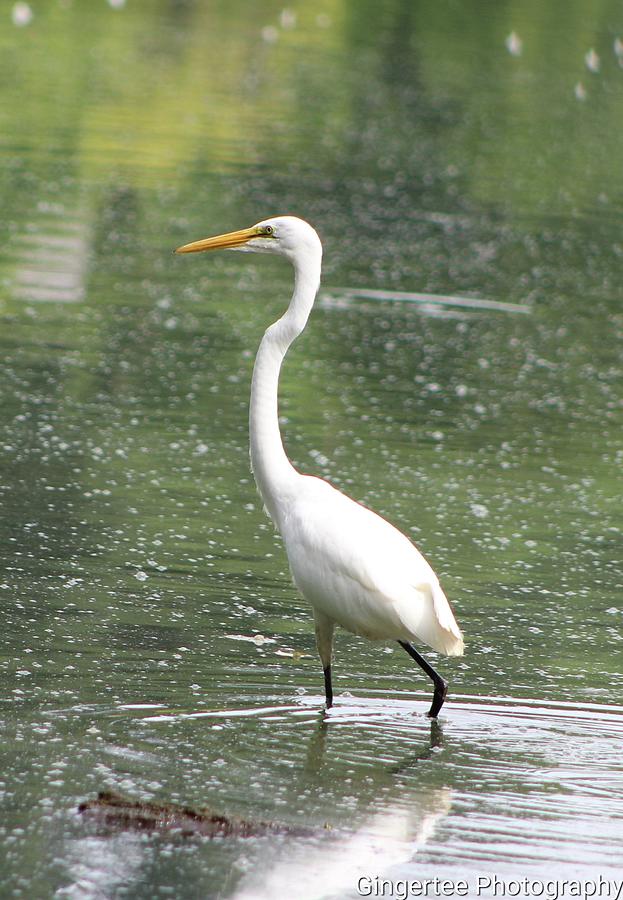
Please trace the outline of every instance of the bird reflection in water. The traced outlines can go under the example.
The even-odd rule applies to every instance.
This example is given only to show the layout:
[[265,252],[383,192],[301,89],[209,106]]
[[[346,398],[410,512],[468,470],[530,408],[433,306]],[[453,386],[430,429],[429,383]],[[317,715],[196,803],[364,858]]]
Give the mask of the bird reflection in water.
[[[444,740],[443,728],[438,719],[431,719],[427,739],[423,741],[419,750],[404,760],[390,766],[388,771],[395,775],[407,772],[419,763],[430,759],[442,749]],[[312,734],[309,744],[305,767],[306,773],[320,773],[325,761],[327,737],[329,732],[330,720],[324,713],[319,716],[316,727]]]
[[338,825],[311,839],[290,840],[264,850],[261,861],[249,877],[245,876],[234,895],[235,900],[258,900],[293,895],[302,900],[311,900],[355,894],[359,880],[368,877],[382,876],[393,867],[407,863],[431,839],[451,808],[452,790],[445,785],[435,786],[428,777],[425,782],[415,773],[423,763],[428,767],[443,745],[443,729],[437,721],[432,720],[419,748],[399,763],[388,766],[385,761],[367,767],[366,778],[350,786],[356,796],[347,797],[349,778],[341,778],[335,772],[345,769],[352,770],[349,764],[330,752],[332,723],[324,716],[316,722],[310,738],[305,766],[301,774],[301,792],[311,796],[332,791],[342,815],[348,809],[349,821],[356,823],[347,829]]

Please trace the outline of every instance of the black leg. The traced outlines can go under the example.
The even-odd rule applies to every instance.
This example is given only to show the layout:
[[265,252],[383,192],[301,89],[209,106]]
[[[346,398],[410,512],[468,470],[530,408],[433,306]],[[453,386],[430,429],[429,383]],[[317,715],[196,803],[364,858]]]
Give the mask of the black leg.
[[447,684],[437,672],[411,644],[405,641],[397,641],[403,648],[418,664],[434,683],[434,694],[432,704],[428,714],[429,717],[436,718],[444,702],[447,692]]
[[333,703],[333,696],[331,674],[331,665],[329,665],[323,669],[324,675],[325,690],[326,702],[326,708],[331,708]]

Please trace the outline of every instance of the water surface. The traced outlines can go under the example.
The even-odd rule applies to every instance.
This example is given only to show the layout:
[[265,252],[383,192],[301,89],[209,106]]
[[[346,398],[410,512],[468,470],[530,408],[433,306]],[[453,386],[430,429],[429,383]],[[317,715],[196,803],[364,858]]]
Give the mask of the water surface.
[[[623,31],[618,4],[455,4],[329,0],[311,4],[183,3],[72,4],[41,0],[28,24],[17,26],[6,12],[0,40],[4,93],[0,144],[3,202],[0,272],[2,595],[4,615],[1,798],[2,892],[15,897],[355,897],[359,877],[446,878],[614,878],[621,870],[622,607],[621,530],[621,220],[623,181],[619,165],[623,75],[615,40]],[[414,539],[437,569],[466,635],[466,656],[452,661],[429,655],[452,685],[438,727],[425,718],[431,690],[401,650],[339,634],[335,662],[336,708],[325,718],[309,610],[291,586],[281,541],[265,517],[249,471],[246,417],[252,361],[263,330],[285,308],[292,274],[282,262],[233,254],[176,259],[173,246],[282,212],[300,214],[316,225],[325,243],[325,281],[308,329],[290,353],[282,377],[281,413],[287,450],[298,467],[322,476],[392,520]],[[206,805],[225,813],[310,827],[318,837],[214,841],[103,835],[88,829],[76,813],[78,803],[107,786],[138,798]]]

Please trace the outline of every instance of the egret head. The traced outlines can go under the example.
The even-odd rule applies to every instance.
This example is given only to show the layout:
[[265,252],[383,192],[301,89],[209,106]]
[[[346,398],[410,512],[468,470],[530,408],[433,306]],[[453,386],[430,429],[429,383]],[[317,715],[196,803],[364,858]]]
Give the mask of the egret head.
[[302,257],[321,256],[322,250],[321,243],[315,230],[304,220],[291,216],[280,216],[266,219],[249,228],[199,240],[179,247],[176,253],[189,253],[220,249],[232,249],[253,252],[271,253],[285,256],[294,262]]

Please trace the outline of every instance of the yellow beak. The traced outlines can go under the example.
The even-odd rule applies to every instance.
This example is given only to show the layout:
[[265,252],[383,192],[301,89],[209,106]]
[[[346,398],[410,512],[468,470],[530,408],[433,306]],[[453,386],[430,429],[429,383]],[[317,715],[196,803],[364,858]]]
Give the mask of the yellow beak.
[[239,247],[245,244],[250,240],[261,236],[256,226],[249,228],[216,236],[207,238],[186,244],[176,249],[175,253],[189,253],[230,248]]

